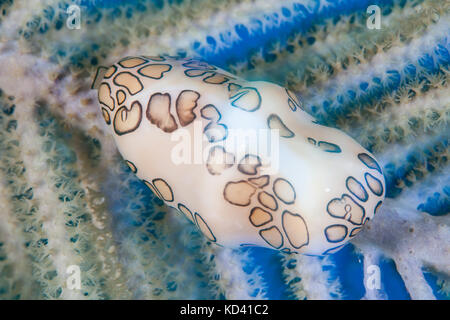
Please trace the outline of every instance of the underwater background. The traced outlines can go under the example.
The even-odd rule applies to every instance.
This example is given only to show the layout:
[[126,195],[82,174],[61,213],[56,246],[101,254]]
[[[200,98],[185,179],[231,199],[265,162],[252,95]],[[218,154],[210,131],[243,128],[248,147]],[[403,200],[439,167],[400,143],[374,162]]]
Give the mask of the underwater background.
[[[449,143],[450,95],[450,1],[442,0],[297,0],[293,1],[243,0],[147,0],[116,1],[112,0],[42,1],[0,0],[0,299],[449,299],[450,293],[450,199]],[[200,58],[249,80],[268,80],[285,86],[302,97],[305,109],[323,124],[343,130],[375,155],[383,168],[387,184],[386,199],[378,214],[358,236],[337,253],[324,257],[287,254],[264,248],[227,249],[211,244],[180,214],[167,208],[129,169],[119,154],[101,116],[96,90],[90,88],[98,66],[107,66],[126,55],[151,55],[168,54]],[[377,5],[381,11],[381,29],[371,29],[366,24],[369,5]],[[66,282],[71,273],[70,266],[79,266],[81,273],[81,289],[74,289]],[[79,8],[79,26],[73,20],[73,3]],[[379,274],[381,282],[372,281]]]

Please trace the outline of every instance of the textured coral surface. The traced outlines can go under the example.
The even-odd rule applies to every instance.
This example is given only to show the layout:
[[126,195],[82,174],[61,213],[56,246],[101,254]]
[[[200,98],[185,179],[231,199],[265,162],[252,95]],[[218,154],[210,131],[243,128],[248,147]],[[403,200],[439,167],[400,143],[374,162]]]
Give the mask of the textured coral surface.
[[[102,0],[0,0],[0,299],[211,299],[215,298],[238,299],[448,299],[450,295],[450,220],[449,122],[450,114],[450,2],[446,0],[289,0],[283,1],[251,0],[134,0],[130,1]],[[343,130],[376,155],[383,167],[387,185],[386,200],[380,212],[354,240],[337,253],[324,257],[287,254],[260,248],[233,250],[209,244],[198,230],[177,212],[170,210],[139,181],[123,162],[102,120],[95,91],[90,88],[97,66],[106,66],[124,56],[137,54],[153,55],[164,54],[198,57],[248,79],[260,79],[282,84],[302,97],[306,109],[324,124]],[[381,8],[381,29],[369,29],[366,24],[368,6],[374,4]],[[67,281],[74,264],[81,270],[81,289],[73,289]],[[80,8],[80,26],[74,29],[73,11],[66,11],[72,3]],[[378,269],[381,279],[380,285],[373,281]]]

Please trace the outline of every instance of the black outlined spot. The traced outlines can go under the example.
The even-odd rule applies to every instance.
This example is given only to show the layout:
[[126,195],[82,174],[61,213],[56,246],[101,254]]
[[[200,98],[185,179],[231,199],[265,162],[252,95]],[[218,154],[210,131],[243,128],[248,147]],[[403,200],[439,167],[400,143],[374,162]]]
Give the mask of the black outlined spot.
[[342,152],[341,148],[337,145],[336,144],[325,141],[319,141],[317,144],[316,140],[310,137],[308,137],[308,142],[315,146],[316,146],[322,150],[322,151],[332,153],[340,153]]
[[262,175],[264,176],[257,177],[253,177],[248,179],[249,182],[259,188],[263,188],[268,185],[270,181],[270,177],[267,175]]
[[134,164],[134,163],[128,160],[125,160],[126,163],[131,170],[132,172],[136,174],[137,172],[137,168]]
[[278,208],[278,204],[275,198],[270,194],[265,191],[262,191],[258,193],[258,201],[265,207],[274,211],[276,211]]
[[357,228],[353,228],[350,233],[349,237],[353,237],[357,235],[362,229],[362,227],[355,227]]
[[196,212],[195,215],[195,220],[198,227],[203,234],[212,242],[216,242],[217,240],[213,233],[211,229],[204,219]]
[[294,188],[291,183],[287,180],[283,178],[278,178],[274,181],[273,186],[273,190],[276,197],[286,204],[293,204],[295,201],[296,197],[296,193]]
[[376,215],[379,209],[382,204],[382,201],[379,201],[375,207],[374,210],[374,215]]
[[211,121],[205,126],[203,132],[210,143],[222,141],[226,139],[228,135],[228,129],[226,125],[219,122],[221,118],[221,115],[218,109],[212,104],[205,105],[200,111],[202,118],[206,119]]
[[307,226],[305,221],[301,215],[292,213],[286,210],[282,214],[282,223],[283,229],[287,237],[289,242],[294,248],[299,249],[309,243],[309,234]]
[[102,107],[101,109],[102,111],[102,115],[107,125],[110,125],[111,123],[111,119],[110,114],[108,110],[106,108]]
[[132,95],[134,95],[138,93],[143,90],[143,86],[139,78],[137,77],[133,74],[127,71],[124,71],[119,73],[114,77],[113,82],[118,86],[120,86],[126,88],[128,92]]
[[260,230],[259,233],[260,235],[266,243],[273,247],[277,249],[280,249],[283,245],[284,242],[283,237],[281,233],[277,227],[273,226],[268,228]]
[[348,232],[348,228],[344,225],[335,224],[327,227],[324,232],[328,242],[335,243],[343,241],[346,237]]
[[204,82],[206,83],[219,85],[227,82],[228,80],[229,82],[229,77],[226,76],[220,73],[215,72],[215,73],[204,78],[203,79]]
[[141,75],[145,77],[157,80],[163,78],[164,74],[170,71],[171,71],[172,67],[170,64],[148,64],[139,69],[138,72]]
[[296,95],[291,91],[287,89],[285,89],[288,96],[288,104],[290,108],[293,111],[297,111],[295,110],[299,109],[303,110],[302,104],[298,99]]
[[248,206],[251,202],[252,197],[256,191],[256,187],[244,180],[239,181],[235,182],[229,181],[226,185],[223,193],[225,200],[234,205],[241,206]]
[[101,104],[107,107],[110,111],[114,111],[115,107],[115,102],[112,96],[111,95],[111,89],[109,84],[104,82],[100,84],[98,91],[98,99],[100,103]]
[[148,104],[146,112],[146,116],[148,120],[166,133],[170,133],[176,130],[178,126],[173,115],[170,112],[171,98],[170,94],[166,93],[165,94],[159,93],[154,93],[150,98]]
[[382,195],[384,191],[382,182],[371,174],[369,173],[365,173],[365,177],[366,183],[369,188],[372,192],[373,193],[378,196],[382,196]]
[[361,225],[365,216],[365,209],[353,200],[352,197],[344,193],[341,198],[335,198],[329,201],[327,205],[327,211],[332,217],[344,219],[356,225]]
[[257,170],[262,164],[259,156],[250,154],[246,154],[241,160],[238,165],[238,170],[242,173],[248,175],[255,175],[257,174]]
[[118,105],[120,105],[124,102],[126,98],[126,92],[120,89],[116,91],[116,97]]
[[359,156],[358,157],[368,168],[376,170],[381,174],[383,174],[379,165],[371,156],[366,153],[361,153],[357,155]]
[[231,102],[231,106],[232,106],[247,112],[253,112],[259,109],[261,104],[261,97],[259,92],[256,88],[252,87],[242,87],[232,96],[230,98]]
[[91,84],[91,89],[98,89],[99,86],[101,81],[105,78],[104,76],[108,70],[108,68],[103,66],[99,66],[96,71],[96,73],[93,80]]
[[254,227],[259,227],[264,225],[274,220],[271,214],[267,211],[259,207],[254,207],[251,211],[249,218],[249,219],[251,223]]
[[143,179],[144,184],[152,191],[154,195],[158,197],[159,199],[163,200],[163,199],[160,193],[159,192],[154,186],[151,182],[144,180]]
[[224,171],[229,168],[233,166],[235,162],[235,158],[233,154],[226,152],[225,148],[221,146],[213,146],[209,151],[208,157],[206,165],[207,169],[211,175],[220,175]]
[[178,210],[186,216],[189,220],[195,224],[194,217],[190,209],[187,208],[184,204],[180,203],[178,203],[177,208],[178,206]]
[[357,180],[354,177],[350,176],[346,179],[346,186],[349,191],[357,198],[361,201],[366,202],[368,199],[368,194],[363,185]]
[[183,90],[178,96],[176,100],[176,110],[181,126],[184,127],[188,125],[193,122],[196,116],[193,110],[197,107],[197,102],[200,97],[200,93],[192,90]]
[[106,71],[106,72],[103,77],[105,78],[103,79],[108,79],[112,77],[115,73],[117,71],[117,67],[114,65],[110,66]]
[[123,135],[135,131],[139,126],[141,122],[142,118],[142,107],[139,101],[134,101],[131,105],[130,111],[124,106],[120,107],[117,111],[114,118],[114,130],[117,135]]
[[154,178],[152,182],[155,188],[159,193],[161,195],[162,199],[168,202],[172,202],[174,199],[174,197],[172,189],[168,183],[163,179],[159,178],[155,179]]
[[123,59],[117,63],[122,67],[125,68],[133,68],[139,66],[148,62],[148,61],[139,57],[128,57],[124,59]]
[[287,138],[291,138],[295,136],[294,132],[291,131],[284,123],[279,116],[275,114],[270,114],[267,120],[267,124],[269,128],[273,130],[278,129],[279,131],[279,135],[282,137]]
[[210,104],[204,106],[200,111],[202,118],[213,121],[213,122],[217,122],[221,119],[221,115],[219,111],[214,105]]

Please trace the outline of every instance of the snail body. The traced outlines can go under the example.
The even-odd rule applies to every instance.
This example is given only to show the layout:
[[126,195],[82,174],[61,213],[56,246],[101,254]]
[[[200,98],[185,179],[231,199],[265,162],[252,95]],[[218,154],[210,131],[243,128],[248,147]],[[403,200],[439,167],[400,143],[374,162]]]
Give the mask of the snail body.
[[161,199],[192,221],[210,241],[229,247],[262,246],[283,251],[320,255],[334,252],[355,236],[375,214],[384,199],[385,183],[381,168],[373,156],[355,141],[340,130],[323,126],[304,110],[300,101],[294,93],[273,83],[262,81],[246,81],[223,70],[199,60],[164,56],[138,56],[125,58],[110,67],[96,80],[101,111],[106,124],[110,129],[120,152],[134,173]]

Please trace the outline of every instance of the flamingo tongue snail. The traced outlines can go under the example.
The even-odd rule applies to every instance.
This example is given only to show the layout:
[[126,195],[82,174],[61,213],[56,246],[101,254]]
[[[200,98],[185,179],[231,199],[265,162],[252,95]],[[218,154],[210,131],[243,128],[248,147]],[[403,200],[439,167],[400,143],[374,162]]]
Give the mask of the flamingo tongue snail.
[[[209,241],[229,247],[262,246],[283,251],[319,255],[335,252],[355,236],[376,213],[384,199],[385,182],[381,168],[373,156],[345,133],[319,124],[305,111],[296,95],[283,87],[264,81],[247,81],[200,60],[165,56],[138,56],[124,58],[102,72],[98,72],[93,86],[98,89],[100,109],[106,124],[110,129],[120,152],[134,173],[161,199],[184,215],[197,226]],[[271,140],[271,154],[258,147],[263,139]]]

